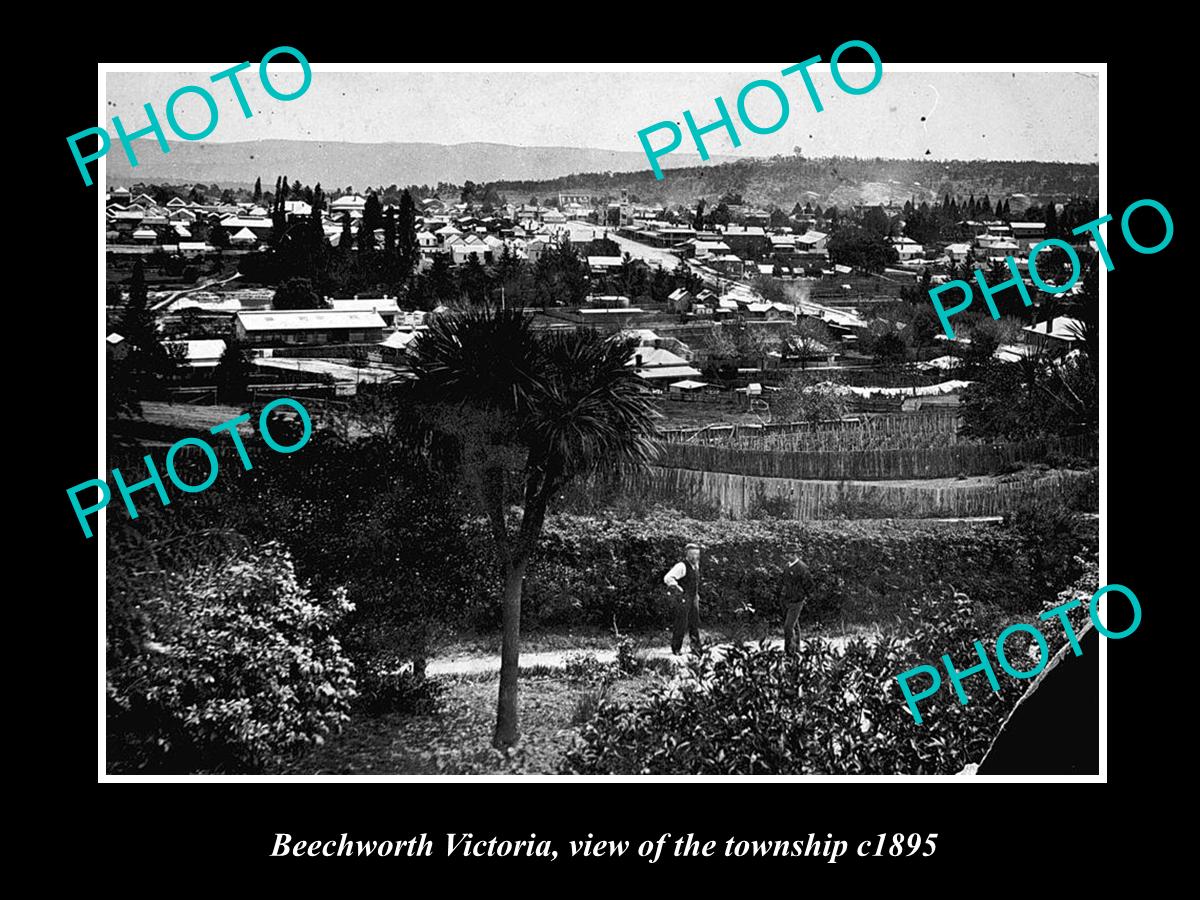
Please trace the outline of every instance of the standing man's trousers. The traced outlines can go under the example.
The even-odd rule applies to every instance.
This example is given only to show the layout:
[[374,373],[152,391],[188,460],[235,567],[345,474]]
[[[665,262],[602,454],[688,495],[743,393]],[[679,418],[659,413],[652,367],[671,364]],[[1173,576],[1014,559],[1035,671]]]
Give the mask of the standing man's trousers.
[[673,598],[675,611],[674,616],[672,644],[672,653],[679,654],[682,649],[685,632],[688,634],[690,646],[693,651],[699,651],[701,647],[699,612],[699,600],[697,595],[690,598]]
[[784,626],[784,647],[785,653],[789,654],[793,652],[799,637],[799,617],[804,606],[803,602],[787,604]]

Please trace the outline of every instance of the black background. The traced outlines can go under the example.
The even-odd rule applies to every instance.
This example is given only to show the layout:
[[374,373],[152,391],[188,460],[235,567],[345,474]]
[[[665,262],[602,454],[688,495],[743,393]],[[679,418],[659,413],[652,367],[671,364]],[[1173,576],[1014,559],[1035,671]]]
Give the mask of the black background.
[[[377,22],[364,10],[322,8],[338,26],[298,28],[308,13],[283,7],[261,26],[208,6],[172,24],[161,11],[122,14],[123,19],[154,18],[154,26],[119,23],[83,27],[57,41],[56,58],[24,80],[37,111],[22,121],[23,171],[36,167],[31,182],[10,171],[10,200],[36,185],[38,203],[27,226],[54,239],[27,241],[32,258],[44,253],[43,278],[9,283],[46,306],[34,313],[50,324],[54,357],[77,362],[67,378],[48,369],[35,375],[55,401],[30,412],[41,434],[25,464],[36,512],[48,519],[39,536],[46,580],[28,598],[44,641],[35,641],[34,721],[22,722],[30,768],[45,776],[55,799],[35,805],[41,838],[133,874],[210,887],[291,882],[306,886],[370,870],[402,890],[427,877],[433,890],[494,889],[587,889],[584,881],[549,882],[557,874],[634,875],[628,883],[595,881],[596,887],[718,887],[712,875],[732,874],[747,890],[800,891],[817,881],[854,887],[878,873],[892,884],[929,888],[912,876],[963,870],[977,883],[1033,879],[1032,890],[1051,889],[1081,863],[1105,866],[1101,833],[1117,828],[1123,851],[1153,857],[1162,820],[1142,807],[1163,800],[1156,779],[1185,771],[1189,762],[1152,705],[1174,689],[1162,676],[1161,659],[1186,652],[1186,629],[1175,627],[1180,643],[1164,645],[1162,635],[1180,616],[1162,572],[1170,562],[1161,536],[1176,524],[1162,496],[1184,515],[1185,470],[1174,474],[1170,462],[1187,462],[1179,407],[1169,407],[1164,358],[1186,324],[1172,286],[1185,283],[1190,223],[1179,185],[1188,183],[1190,141],[1181,140],[1194,84],[1170,69],[1172,35],[1129,23],[1098,22],[1086,6],[1066,12],[931,10],[876,17],[859,8],[833,9],[820,26],[801,8],[551,8],[546,26],[533,8],[488,8],[485,19],[426,9],[438,19],[421,24],[413,7],[394,6]],[[313,62],[457,61],[656,61],[804,59],[852,39],[867,40],[888,62],[1108,62],[1108,178],[1109,246],[1116,268],[1108,277],[1107,581],[1128,585],[1143,602],[1143,624],[1126,640],[1109,642],[1108,786],[1036,783],[992,787],[976,783],[829,783],[732,780],[720,783],[449,782],[154,786],[89,788],[97,776],[96,541],[83,541],[64,488],[95,476],[96,190],[84,187],[64,137],[96,123],[97,62],[257,61],[273,46],[295,45]],[[803,839],[811,832],[851,841],[851,853],[833,866],[811,859],[663,859],[652,867],[631,852],[620,860],[569,859],[566,842],[592,833],[599,839],[641,840],[695,833],[699,839]],[[270,859],[276,831],[309,838],[388,839],[429,833],[438,854],[430,859]],[[555,840],[559,860],[444,860],[445,832]],[[1175,216],[1174,242],[1154,257],[1133,253],[1119,236],[1120,212],[1144,196],[1160,200]],[[855,858],[853,847],[882,833],[939,833],[931,858]],[[900,17],[921,19],[920,27],[902,28]]]

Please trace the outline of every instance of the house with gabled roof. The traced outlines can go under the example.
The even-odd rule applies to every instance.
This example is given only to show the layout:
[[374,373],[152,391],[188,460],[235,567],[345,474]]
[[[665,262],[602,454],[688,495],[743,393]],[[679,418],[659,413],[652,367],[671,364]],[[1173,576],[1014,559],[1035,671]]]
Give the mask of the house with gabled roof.
[[1082,340],[1083,324],[1079,319],[1063,316],[1057,316],[1048,322],[1044,321],[1032,326],[1022,327],[1022,341],[1030,346],[1044,350],[1055,355],[1062,354],[1080,345]]
[[685,379],[700,377],[702,373],[690,365],[686,359],[668,350],[643,346],[636,349],[625,365],[634,368],[634,374],[645,380],[664,384]]
[[829,234],[814,230],[809,230],[803,234],[795,236],[794,244],[797,250],[802,250],[808,252],[822,252],[826,251],[829,238]]
[[354,193],[353,195],[345,196],[332,201],[329,205],[330,213],[336,217],[340,217],[342,213],[348,212],[352,219],[361,218],[366,202],[366,198]]
[[667,297],[667,306],[670,311],[681,313],[689,312],[697,300],[696,296],[684,288],[678,288]]
[[235,335],[240,340],[259,345],[265,345],[365,343],[377,344],[383,340],[386,326],[380,315],[373,311],[345,310],[276,310],[244,311],[236,313],[234,320]]

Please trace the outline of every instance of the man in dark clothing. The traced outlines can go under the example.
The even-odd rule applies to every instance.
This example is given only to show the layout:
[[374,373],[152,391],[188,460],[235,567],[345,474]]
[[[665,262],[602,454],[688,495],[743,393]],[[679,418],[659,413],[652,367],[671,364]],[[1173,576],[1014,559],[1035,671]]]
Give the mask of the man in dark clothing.
[[674,616],[672,642],[672,650],[675,655],[681,654],[685,631],[688,635],[690,647],[693,652],[699,652],[701,648],[699,620],[700,549],[698,544],[690,543],[685,549],[685,559],[677,564],[664,576],[664,583],[679,595],[674,601]]
[[814,587],[814,581],[808,568],[797,556],[782,574],[777,594],[777,598],[785,610],[784,633],[784,649],[787,654],[794,652],[799,636],[798,622],[800,614]]

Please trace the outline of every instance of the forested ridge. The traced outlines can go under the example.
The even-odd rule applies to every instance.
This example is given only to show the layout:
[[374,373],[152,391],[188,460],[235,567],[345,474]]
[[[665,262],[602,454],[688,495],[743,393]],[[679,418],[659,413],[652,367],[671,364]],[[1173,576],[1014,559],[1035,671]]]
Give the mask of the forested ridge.
[[616,196],[626,188],[640,201],[692,205],[700,198],[714,200],[728,193],[740,194],[748,204],[789,209],[797,202],[815,201],[823,205],[877,204],[892,199],[899,203],[915,197],[917,201],[940,199],[943,194],[1005,196],[1025,194],[1033,198],[1064,200],[1076,196],[1098,196],[1098,166],[1094,164],[1026,161],[865,159],[848,157],[810,159],[795,156],[745,160],[668,170],[663,180],[656,180],[651,169],[629,173],[585,173],[538,181],[498,181],[493,186],[513,199],[546,195],[569,189]]

